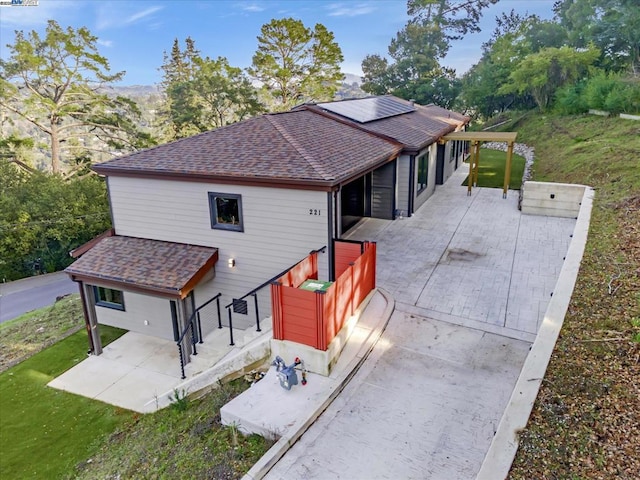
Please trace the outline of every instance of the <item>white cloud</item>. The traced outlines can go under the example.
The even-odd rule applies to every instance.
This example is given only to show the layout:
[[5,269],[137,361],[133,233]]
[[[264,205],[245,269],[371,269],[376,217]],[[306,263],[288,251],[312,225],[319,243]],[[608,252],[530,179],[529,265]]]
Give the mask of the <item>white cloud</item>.
[[243,11],[252,12],[261,12],[265,10],[265,8],[260,6],[256,4],[246,4],[241,7]]
[[138,23],[144,20],[149,20],[153,18],[153,14],[163,9],[165,6],[153,6],[133,13],[130,7],[136,4],[121,2],[101,2],[97,9],[96,24],[95,28],[99,31],[126,26]]
[[98,39],[97,41],[97,45],[98,44],[105,47],[110,47],[113,45],[113,41],[111,40],[104,40]]
[[123,22],[129,24],[134,23],[164,8],[163,6],[154,6],[134,14],[129,17]]
[[375,6],[373,4],[365,3],[335,3],[327,6],[329,11],[328,16],[342,16],[351,17],[369,14],[376,10]]

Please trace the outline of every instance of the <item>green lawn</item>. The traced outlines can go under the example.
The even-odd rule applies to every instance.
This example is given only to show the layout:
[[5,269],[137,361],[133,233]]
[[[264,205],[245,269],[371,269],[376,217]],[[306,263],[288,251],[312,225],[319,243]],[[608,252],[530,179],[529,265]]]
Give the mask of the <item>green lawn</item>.
[[[480,151],[480,159],[478,171],[478,187],[503,188],[505,170],[506,152],[481,148]],[[525,163],[524,157],[514,154],[512,160],[512,164],[510,180],[510,189],[515,190],[519,190],[521,186]],[[468,175],[462,185],[467,186]],[[469,166],[467,164],[460,167],[468,170]]]
[[[0,478],[13,479],[39,478],[48,479],[66,477],[76,464],[86,459],[101,441],[118,427],[132,418],[133,412],[47,387],[49,381],[85,359],[88,344],[86,331],[82,330],[74,334],[0,374]],[[101,325],[101,334],[103,346],[122,335],[125,331]]]

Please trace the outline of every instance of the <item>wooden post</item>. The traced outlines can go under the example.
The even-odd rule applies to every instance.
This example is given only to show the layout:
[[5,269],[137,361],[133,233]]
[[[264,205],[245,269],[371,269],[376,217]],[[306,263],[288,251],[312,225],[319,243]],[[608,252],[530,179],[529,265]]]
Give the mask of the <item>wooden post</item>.
[[319,350],[326,351],[328,346],[327,343],[327,325],[328,321],[335,321],[335,311],[329,320],[325,315],[325,291],[315,290],[316,310],[316,343],[315,348]]
[[90,344],[92,348],[92,354],[96,356],[102,354],[102,346],[99,331],[99,326],[97,321],[95,296],[93,287],[82,282],[80,282],[80,286],[82,297],[82,301],[85,308],[87,327],[90,339]]
[[271,291],[272,313],[272,334],[274,339],[280,340],[284,340],[283,329],[282,298],[282,285],[278,282],[274,282],[270,285]]
[[475,143],[474,141],[471,151],[471,153],[469,163],[469,169],[467,195],[470,196],[471,194],[473,181],[474,165],[475,147],[474,149]]
[[509,142],[508,144],[506,161],[505,172],[504,182],[503,189],[503,198],[506,199],[507,197],[507,193],[509,188],[511,169],[513,150],[514,146],[513,142]]
[[474,178],[474,187],[477,187],[478,177],[479,164],[480,150],[480,143],[481,142],[478,141],[474,142],[475,156]]

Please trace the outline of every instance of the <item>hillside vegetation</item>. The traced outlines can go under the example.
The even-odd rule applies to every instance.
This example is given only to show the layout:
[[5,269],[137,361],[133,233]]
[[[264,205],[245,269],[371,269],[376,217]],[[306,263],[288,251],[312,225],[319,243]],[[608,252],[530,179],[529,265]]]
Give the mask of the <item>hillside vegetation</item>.
[[640,164],[640,122],[584,115],[571,117],[536,115],[530,113],[504,126],[505,130],[518,130],[518,141],[535,147],[534,180],[579,183],[591,185],[596,190],[588,241],[568,313],[527,428],[520,435],[520,446],[509,478],[518,479],[638,478],[640,470]]

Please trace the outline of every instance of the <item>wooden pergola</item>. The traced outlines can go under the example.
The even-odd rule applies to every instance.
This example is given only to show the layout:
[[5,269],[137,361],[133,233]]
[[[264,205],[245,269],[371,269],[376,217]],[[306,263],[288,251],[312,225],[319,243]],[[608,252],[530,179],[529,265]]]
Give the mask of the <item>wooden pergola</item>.
[[471,147],[469,167],[468,190],[468,195],[471,195],[472,186],[477,186],[479,162],[480,158],[480,148],[481,142],[489,141],[494,142],[507,142],[507,151],[503,189],[503,198],[506,198],[509,187],[513,149],[517,134],[517,132],[465,132],[461,131],[448,134],[441,138],[441,142],[445,143],[450,140],[467,141],[471,142]]

